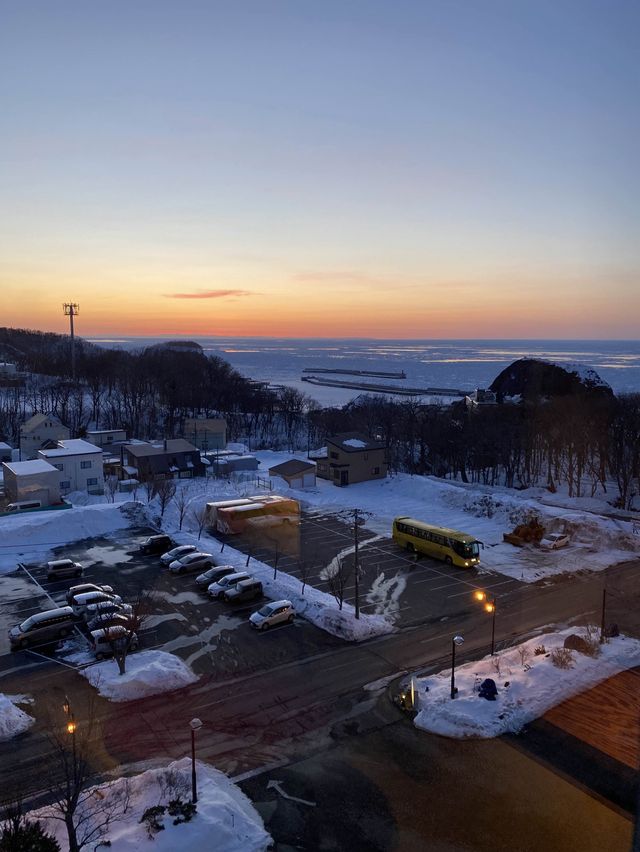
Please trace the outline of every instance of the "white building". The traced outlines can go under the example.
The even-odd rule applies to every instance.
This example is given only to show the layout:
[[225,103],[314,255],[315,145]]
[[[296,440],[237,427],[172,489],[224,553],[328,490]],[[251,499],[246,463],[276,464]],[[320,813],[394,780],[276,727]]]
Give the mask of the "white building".
[[39,500],[43,506],[60,503],[60,493],[59,484],[60,474],[58,470],[47,462],[41,459],[19,462],[6,462],[2,464],[6,501],[13,503],[26,500]]
[[21,460],[37,459],[39,451],[47,445],[55,445],[58,441],[70,439],[70,431],[55,415],[36,413],[20,427],[20,456]]
[[12,455],[13,451],[10,445],[5,442],[0,442],[0,462],[12,462]]
[[91,494],[102,494],[104,490],[103,456],[101,448],[81,439],[59,440],[57,448],[40,450],[38,456],[51,464],[60,471],[60,492],[64,494],[74,491],[86,491]]
[[95,445],[108,450],[113,444],[127,442],[127,435],[126,430],[114,429],[112,430],[91,430],[86,433],[87,440]]

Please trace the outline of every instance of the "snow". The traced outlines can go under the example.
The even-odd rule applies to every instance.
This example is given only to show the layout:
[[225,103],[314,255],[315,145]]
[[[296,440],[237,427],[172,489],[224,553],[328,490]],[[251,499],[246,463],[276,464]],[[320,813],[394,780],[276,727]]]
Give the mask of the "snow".
[[362,449],[367,446],[366,442],[358,439],[353,438],[351,439],[347,439],[342,442],[344,446],[348,446],[353,448]]
[[[413,723],[420,729],[452,738],[492,738],[508,732],[517,732],[556,705],[622,671],[640,664],[640,641],[624,636],[609,639],[603,646],[598,644],[597,631],[583,628],[561,630],[540,635],[517,646],[476,661],[456,666],[455,681],[458,692],[454,701],[450,698],[451,668],[432,676],[414,678],[417,715]],[[597,656],[593,657],[575,651],[571,652],[573,660],[571,669],[562,669],[553,664],[551,655],[552,650],[562,648],[566,637],[575,633],[594,642]],[[498,689],[497,700],[490,701],[478,696],[477,688],[485,678],[493,678]],[[546,652],[536,656],[535,649],[544,646]]]
[[[17,562],[42,562],[51,557],[52,548],[90,537],[107,535],[131,525],[131,518],[127,511],[127,504],[111,504],[97,501],[95,504],[71,509],[19,514],[15,516],[5,517],[0,520],[0,529],[2,536],[2,547],[0,551],[0,574],[15,570]],[[130,508],[136,504],[128,503]],[[96,499],[105,500],[101,497]]]
[[600,377],[598,373],[590,366],[578,363],[550,361],[552,362],[547,362],[568,372],[574,374],[584,383],[593,387],[602,387],[610,389],[610,385]]
[[114,702],[125,702],[181,688],[197,681],[198,677],[192,671],[181,659],[172,654],[157,650],[147,650],[129,654],[126,659],[126,673],[120,676],[116,660],[107,660],[80,670],[80,674],[86,678],[92,686],[96,687],[100,695]]
[[24,732],[34,723],[35,719],[15,705],[19,704],[31,703],[31,699],[25,696],[19,695],[7,695],[0,692],[0,741],[4,741]]
[[[261,852],[270,847],[271,841],[260,816],[244,793],[223,773],[200,761],[196,762],[198,793],[197,814],[188,822],[173,826],[173,818],[166,814],[162,820],[165,829],[156,833],[150,841],[146,825],[139,821],[146,810],[159,804],[166,805],[176,794],[174,790],[167,792],[166,779],[172,775],[177,778],[178,792],[183,801],[189,801],[191,793],[191,760],[186,757],[170,764],[165,768],[153,768],[129,778],[123,778],[92,788],[103,805],[124,797],[125,791],[129,794],[128,808],[124,815],[110,824],[104,838],[96,837],[87,848],[95,848],[100,839],[109,839],[112,852],[135,852],[146,847],[157,852],[198,852],[208,849],[224,852]],[[64,823],[50,817],[51,811],[46,806],[29,814],[29,818],[41,820],[46,831],[55,835],[63,850],[68,847]]]
[[4,463],[16,476],[26,476],[52,472],[59,473],[57,468],[42,459]]

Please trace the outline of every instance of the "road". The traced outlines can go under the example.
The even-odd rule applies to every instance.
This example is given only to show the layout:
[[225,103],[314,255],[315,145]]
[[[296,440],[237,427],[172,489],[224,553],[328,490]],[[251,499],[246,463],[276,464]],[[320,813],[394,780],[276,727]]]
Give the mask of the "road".
[[[263,767],[287,762],[331,744],[333,733],[345,725],[358,726],[358,717],[367,713],[371,727],[390,723],[386,702],[376,702],[376,694],[362,689],[366,685],[408,670],[436,671],[448,667],[451,638],[454,632],[466,637],[459,662],[487,653],[491,623],[482,610],[466,604],[455,617],[438,618],[356,646],[340,644],[270,668],[220,680],[214,672],[202,675],[199,682],[181,691],[119,705],[97,699],[95,711],[103,733],[97,766],[105,772],[121,765],[183,757],[189,748],[189,720],[197,715],[205,724],[198,734],[198,756],[237,777]],[[33,791],[43,789],[42,767],[51,748],[47,736],[49,726],[60,723],[59,712],[65,693],[71,698],[80,727],[86,723],[86,707],[90,688],[75,672],[47,661],[33,669],[27,686],[39,706],[48,705],[52,712],[50,721],[41,712],[31,734],[0,746],[0,798],[7,800],[19,789]],[[500,601],[496,635],[501,643],[522,636],[546,624],[599,619],[598,609],[605,577],[586,573],[553,583],[517,589]],[[615,620],[622,629],[640,635],[638,608],[630,604],[636,594],[636,576],[640,563],[633,561],[607,571],[609,621]],[[11,694],[25,691],[25,682],[18,672],[7,672],[2,680],[2,691]],[[278,644],[278,630],[255,639]]]

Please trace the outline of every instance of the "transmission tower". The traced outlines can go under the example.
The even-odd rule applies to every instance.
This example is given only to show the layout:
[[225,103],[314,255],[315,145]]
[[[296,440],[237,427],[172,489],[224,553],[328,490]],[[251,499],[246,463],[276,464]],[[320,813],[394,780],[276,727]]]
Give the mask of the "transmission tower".
[[74,316],[78,315],[79,311],[79,305],[76,303],[64,303],[63,306],[64,315],[69,316],[70,324],[71,350],[71,357],[72,379],[74,382],[76,378],[75,338],[74,333]]

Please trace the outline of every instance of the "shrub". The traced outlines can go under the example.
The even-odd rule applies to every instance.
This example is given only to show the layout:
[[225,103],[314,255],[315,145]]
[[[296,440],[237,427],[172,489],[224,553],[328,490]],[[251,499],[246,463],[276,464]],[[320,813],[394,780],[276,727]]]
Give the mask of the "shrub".
[[59,852],[60,847],[56,839],[51,835],[45,832],[39,822],[27,819],[20,811],[13,811],[5,815],[6,821],[4,822],[0,836],[0,852]]
[[546,654],[546,649],[544,645],[540,645],[535,647],[534,652],[534,656],[538,656]]
[[175,817],[172,824],[177,825],[181,823],[189,822],[197,812],[197,806],[191,801],[185,802],[179,797],[169,802],[167,810],[170,815]]
[[551,653],[551,660],[553,665],[561,669],[570,669],[573,665],[573,656],[570,650],[566,648],[554,648]]
[[149,838],[153,838],[154,835],[165,828],[161,818],[165,815],[166,808],[160,805],[156,805],[146,809],[141,818],[139,823],[146,823],[147,833]]

